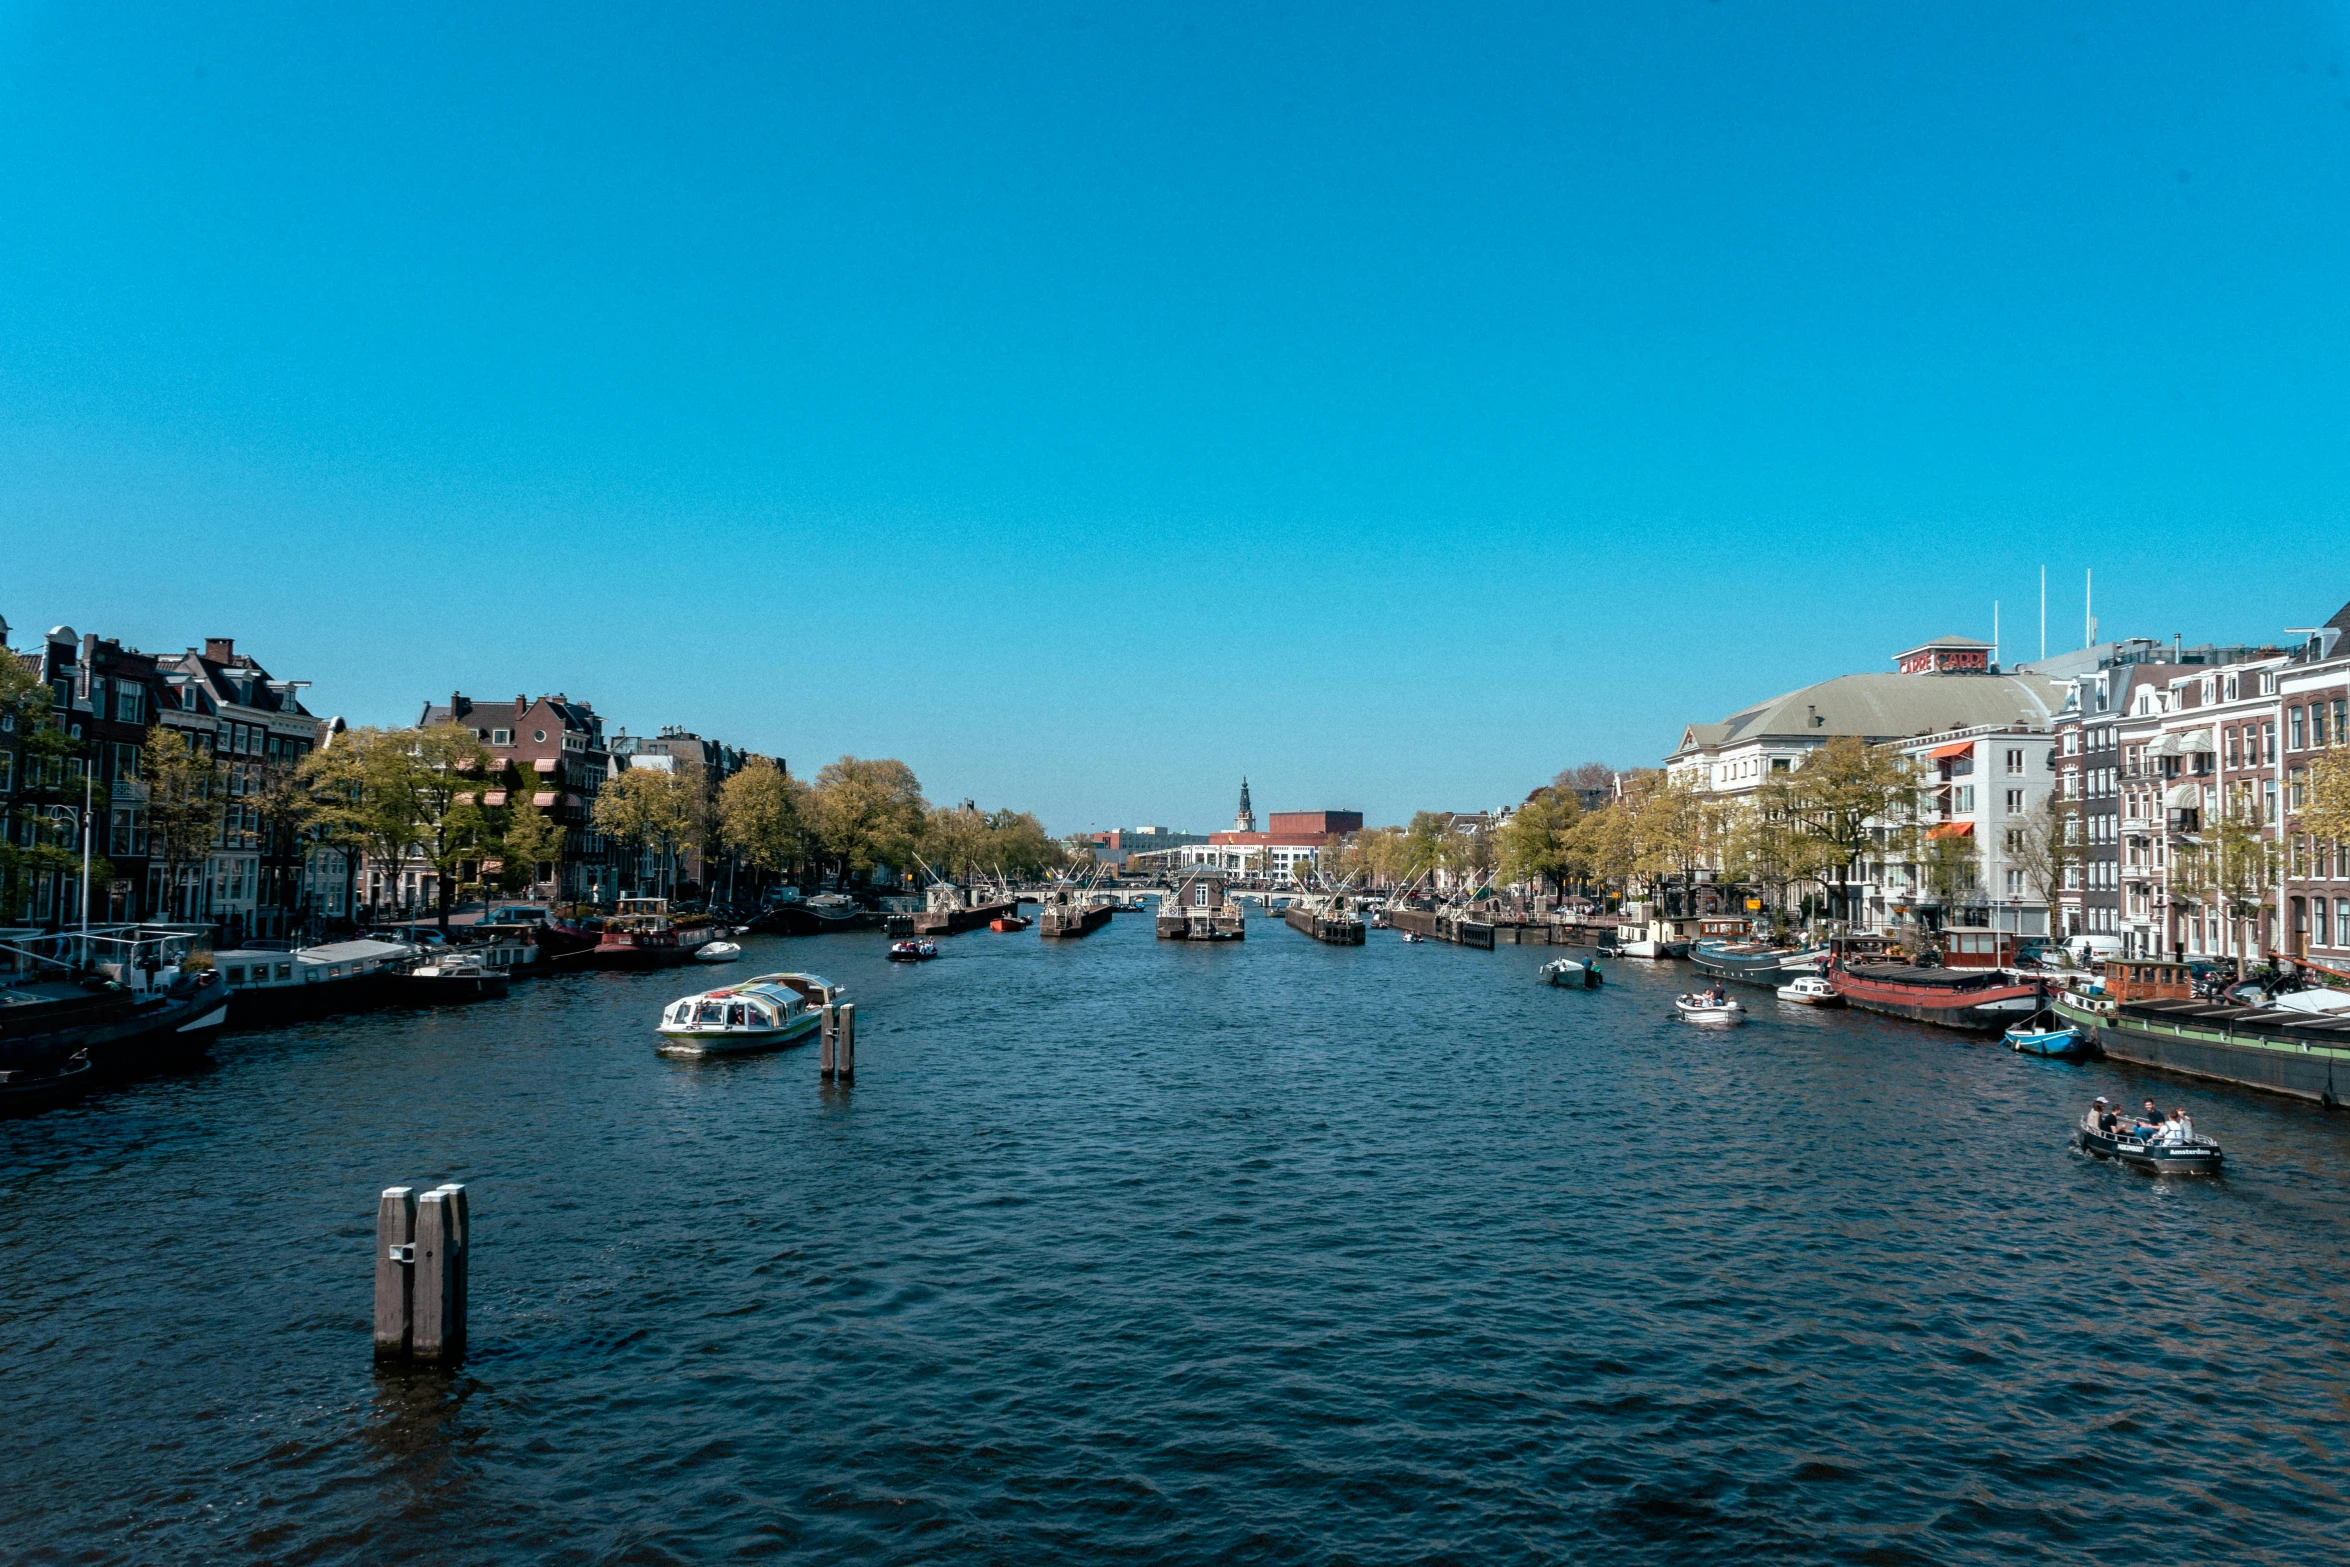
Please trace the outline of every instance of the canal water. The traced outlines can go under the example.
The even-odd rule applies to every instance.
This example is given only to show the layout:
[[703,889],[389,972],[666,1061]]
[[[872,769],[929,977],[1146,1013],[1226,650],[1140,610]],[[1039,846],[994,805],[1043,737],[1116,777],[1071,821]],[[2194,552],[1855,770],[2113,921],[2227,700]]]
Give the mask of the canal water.
[[[228,1035],[211,1068],[0,1128],[0,1558],[36,1562],[681,1562],[740,1557],[849,1562],[1923,1562],[2337,1560],[2350,1504],[2350,1357],[2345,1354],[2350,1121],[2247,1093],[2037,1059],[1880,1019],[1758,1010],[1749,1027],[1705,1033],[1669,1016],[1686,969],[1619,963],[1597,994],[1539,986],[1540,949],[1325,948],[1266,920],[1240,945],[1164,945],[1127,915],[1083,943],[975,932],[923,967],[890,967],[875,935],[758,942],[734,970],[532,981],[503,1003]],[[371,1215],[381,1186],[468,1182],[477,1226],[471,1356],[460,1373],[379,1375],[370,1364]],[[861,1022],[855,1087],[820,1087],[814,1049],[708,1064],[658,1057],[649,1027],[665,999],[761,967],[812,967],[852,987]],[[2095,1092],[2183,1103],[2231,1154],[2224,1181],[2170,1185],[2068,1152],[2070,1119]]]

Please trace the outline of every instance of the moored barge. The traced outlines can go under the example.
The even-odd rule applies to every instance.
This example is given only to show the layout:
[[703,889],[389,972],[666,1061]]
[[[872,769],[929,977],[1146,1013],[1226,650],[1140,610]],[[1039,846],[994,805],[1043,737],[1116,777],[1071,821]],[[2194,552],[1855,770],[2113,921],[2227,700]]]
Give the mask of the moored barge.
[[1998,970],[1962,970],[1883,963],[1831,968],[1827,978],[1850,1006],[1946,1028],[1994,1034],[2044,1008],[2045,997],[2043,985],[2017,982]]
[[1284,923],[1318,941],[1335,945],[1363,945],[1366,939],[1366,928],[1363,918],[1351,908],[1346,897],[1339,895],[1318,903],[1292,902],[1283,912]]

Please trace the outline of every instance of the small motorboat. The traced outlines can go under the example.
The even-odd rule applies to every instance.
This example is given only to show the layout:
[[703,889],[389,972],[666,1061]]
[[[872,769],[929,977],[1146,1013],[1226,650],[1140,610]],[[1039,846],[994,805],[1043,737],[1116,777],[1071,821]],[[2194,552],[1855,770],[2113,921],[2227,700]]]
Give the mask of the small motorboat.
[[778,973],[759,976],[745,983],[679,999],[665,1008],[660,1026],[663,1052],[691,1055],[733,1054],[778,1048],[809,1036],[822,1026],[824,1008],[845,999],[845,988],[808,973]]
[[92,1064],[85,1049],[62,1061],[49,1064],[0,1070],[0,1115],[33,1113],[72,1102],[82,1096],[94,1083]]
[[1745,1013],[1740,1003],[1728,997],[1707,992],[1679,995],[1675,1003],[1678,1014],[1686,1020],[1696,1023],[1727,1025],[1743,1022]]
[[510,987],[510,970],[489,964],[467,952],[445,953],[428,963],[410,969],[398,980],[401,998],[413,1004],[450,1004],[505,997]]
[[937,942],[927,939],[902,940],[891,943],[887,954],[890,961],[907,962],[925,961],[936,958],[939,954]]
[[1015,915],[996,917],[989,922],[989,928],[996,933],[1014,933],[1028,928],[1030,922],[1027,918]]
[[1424,942],[1427,938],[1417,933],[1406,931],[1401,934],[1401,941],[1407,944],[1416,944]]
[[2085,1113],[2076,1127],[2075,1142],[2082,1150],[2098,1158],[2113,1158],[2121,1163],[2156,1174],[2219,1174],[2224,1166],[2224,1152],[2214,1140],[2198,1135],[2167,1141],[2158,1131],[2153,1137],[2140,1136],[2134,1125],[2111,1136],[2098,1130],[2093,1112]]
[[2047,1057],[2067,1057],[2086,1056],[2093,1052],[2092,1042],[2084,1030],[2070,1025],[2044,1028],[2027,1024],[2007,1028],[2003,1036],[2014,1051]]
[[702,944],[693,951],[694,961],[709,963],[725,963],[739,960],[743,954],[743,948],[735,942],[724,940],[715,940]]
[[1603,980],[1596,962],[1562,957],[1550,960],[1542,965],[1538,972],[1547,983],[1562,988],[1598,988]]
[[1829,981],[1817,974],[1799,977],[1787,985],[1777,987],[1775,993],[1780,1000],[1815,1007],[1835,1007],[1844,1005],[1844,998]]

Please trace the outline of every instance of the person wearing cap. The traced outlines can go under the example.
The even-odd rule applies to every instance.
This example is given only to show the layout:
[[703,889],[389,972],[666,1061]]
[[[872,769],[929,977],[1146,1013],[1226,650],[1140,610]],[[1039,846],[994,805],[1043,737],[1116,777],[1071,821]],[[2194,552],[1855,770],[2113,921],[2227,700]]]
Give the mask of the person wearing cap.
[[2118,1118],[2111,1102],[2102,1095],[2096,1099],[2093,1109],[2094,1123],[2099,1133],[2109,1138],[2118,1135]]

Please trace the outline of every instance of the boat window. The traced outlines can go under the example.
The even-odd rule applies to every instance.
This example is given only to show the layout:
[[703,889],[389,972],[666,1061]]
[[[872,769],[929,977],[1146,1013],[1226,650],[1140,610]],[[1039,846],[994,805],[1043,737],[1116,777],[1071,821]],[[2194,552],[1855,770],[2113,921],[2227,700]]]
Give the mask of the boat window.
[[242,967],[232,967],[225,970],[225,978],[227,983],[234,985],[243,983],[245,971]]
[[293,966],[290,962],[277,964],[275,968],[275,977],[280,981],[290,980]]

